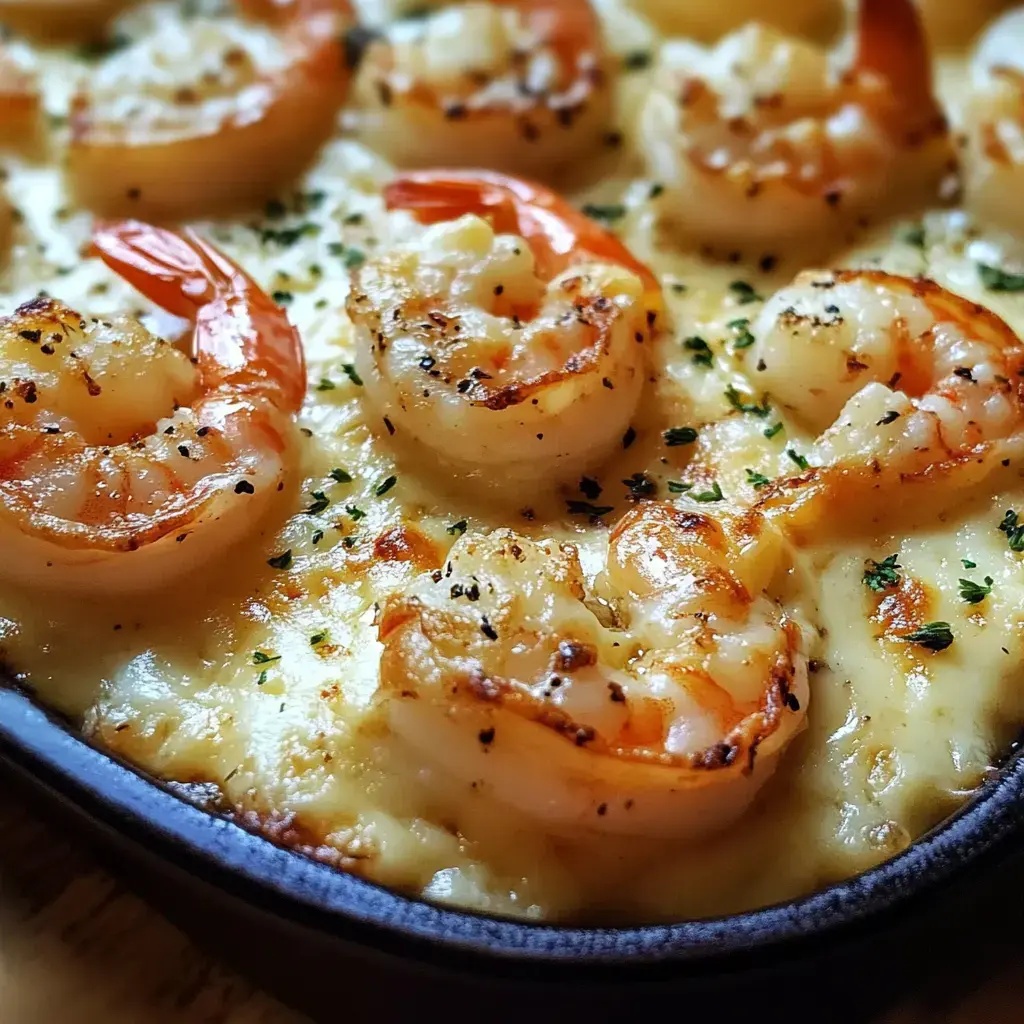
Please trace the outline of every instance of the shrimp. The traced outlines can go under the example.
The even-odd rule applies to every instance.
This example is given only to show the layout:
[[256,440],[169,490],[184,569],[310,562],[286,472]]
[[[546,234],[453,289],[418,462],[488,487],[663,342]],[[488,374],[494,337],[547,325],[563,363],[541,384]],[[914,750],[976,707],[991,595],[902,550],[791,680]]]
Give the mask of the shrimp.
[[412,211],[428,228],[419,239],[367,262],[355,271],[347,308],[355,329],[357,369],[364,381],[366,397],[396,440],[427,447],[465,481],[535,483],[551,473],[564,474],[601,459],[621,439],[635,410],[644,379],[645,345],[655,329],[661,300],[657,280],[617,239],[543,187],[489,172],[439,171],[411,173],[385,187],[388,207]]
[[304,398],[305,374],[301,344],[285,315],[236,265],[188,230],[180,234],[130,221],[97,226],[93,241],[102,259],[155,303],[194,322],[194,360],[152,334],[130,315],[90,321],[53,298],[35,299],[0,321],[0,532],[4,553],[1,574],[35,586],[121,591],[158,586],[210,562],[259,523],[288,477],[293,459],[293,416]]
[[110,20],[121,10],[129,5],[133,0],[0,0],[0,23],[21,34],[44,39],[64,41],[99,37]]
[[348,72],[339,35],[348,11],[346,0],[243,0],[239,6],[262,24],[198,17],[183,22],[172,20],[150,36],[107,58],[94,72],[88,88],[73,99],[68,164],[71,185],[80,203],[105,215],[168,218],[203,216],[263,199],[301,172],[332,132],[347,89]]
[[805,271],[768,301],[750,329],[756,340],[747,352],[760,387],[817,438],[807,457],[811,465],[801,477],[779,481],[763,494],[762,507],[782,514],[792,528],[827,522],[842,529],[849,515],[863,517],[869,509],[912,508],[916,499],[934,503],[938,494],[958,494],[978,483],[1008,459],[1016,463],[1024,449],[1024,346],[1006,323],[985,307],[949,292],[932,281],[902,277],[876,270]]
[[689,43],[668,44],[640,118],[640,133],[650,173],[665,187],[661,201],[665,220],[710,247],[776,246],[782,241],[821,246],[834,241],[834,226],[844,226],[861,216],[935,194],[955,163],[943,113],[933,97],[928,47],[911,0],[858,0],[852,66],[840,72],[830,70],[828,55],[818,47],[757,24],[747,25],[709,50]]
[[422,167],[458,161],[460,166],[486,166],[510,173],[549,178],[585,158],[587,150],[599,147],[612,119],[613,94],[609,63],[596,14],[589,0],[501,0],[453,5],[414,21],[401,22],[367,47],[353,90],[354,106],[359,109],[359,137],[400,167]]
[[966,146],[964,156],[965,205],[979,218],[994,225],[1005,227],[1019,235],[1024,235],[1024,212],[1019,201],[1024,180],[1024,9],[1017,8],[996,21],[980,40],[972,62],[970,89],[963,113]]
[[448,570],[422,576],[384,605],[378,620],[382,652],[378,700],[394,737],[414,753],[459,803],[476,795],[511,807],[557,833],[610,833],[659,838],[696,838],[726,827],[742,814],[804,724],[809,697],[802,628],[762,592],[780,567],[780,536],[755,513],[724,509],[712,516],[696,505],[647,502],[627,513],[610,535],[606,569],[595,588],[617,617],[613,628],[594,615],[575,548],[529,540],[508,530],[460,539],[451,551]]

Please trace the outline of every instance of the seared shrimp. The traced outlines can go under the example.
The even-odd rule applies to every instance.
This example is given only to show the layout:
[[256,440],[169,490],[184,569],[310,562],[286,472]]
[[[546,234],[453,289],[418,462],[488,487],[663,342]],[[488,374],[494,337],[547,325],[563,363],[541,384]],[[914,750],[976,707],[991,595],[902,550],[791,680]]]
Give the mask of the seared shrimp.
[[656,323],[661,294],[653,276],[618,240],[545,188],[488,172],[437,171],[408,174],[385,188],[389,208],[410,210],[429,227],[420,238],[368,262],[355,272],[347,307],[356,331],[356,366],[366,385],[366,396],[398,442],[419,442],[466,478],[481,477],[487,482],[541,480],[600,459],[627,430],[643,384],[644,350]]
[[0,24],[6,25],[20,34],[57,40],[66,40],[97,37],[115,14],[134,0],[0,0]]
[[965,199],[968,208],[983,219],[1024,236],[1024,210],[1020,201],[1024,184],[1024,9],[1018,8],[996,21],[980,40],[972,62],[972,77],[969,95],[963,113],[966,147],[964,158]]
[[598,20],[588,0],[502,0],[456,4],[412,21],[400,22],[367,48],[354,88],[354,102],[360,110],[360,137],[399,166],[412,167],[457,163],[461,166],[487,166],[511,173],[544,177],[586,158],[586,149],[598,146],[610,123],[613,99],[610,72]]
[[765,507],[782,509],[792,523],[819,522],[827,509],[829,522],[839,525],[880,502],[910,506],[914,498],[964,492],[1011,457],[1016,464],[1024,449],[1024,347],[1009,326],[991,311],[924,279],[911,279],[873,270],[805,272],[770,299],[750,329],[757,340],[746,352],[759,386],[801,424],[819,436],[807,456],[811,465],[801,477],[777,483],[764,499]]
[[616,526],[610,538],[607,569],[597,586],[619,621],[609,629],[592,613],[575,548],[533,541],[507,531],[460,539],[450,554],[449,569],[422,577],[382,608],[378,628],[383,645],[379,697],[392,731],[461,803],[476,796],[510,806],[557,833],[603,832],[662,838],[694,838],[725,827],[742,814],[805,720],[809,695],[801,628],[762,592],[780,564],[778,536],[754,513],[724,510],[712,516],[701,508],[653,502],[639,505]]
[[254,16],[254,22],[197,17],[183,22],[170,20],[154,34],[107,58],[94,72],[88,88],[73,101],[68,172],[79,202],[101,213],[167,218],[208,215],[266,197],[301,171],[334,129],[336,116],[346,94],[348,74],[339,35],[348,9],[346,0],[240,0],[241,10]]
[[157,304],[194,322],[193,359],[152,335],[130,315],[91,321],[53,299],[36,299],[0,321],[0,526],[4,553],[0,573],[33,585],[121,590],[157,586],[213,559],[257,524],[290,472],[293,418],[304,397],[305,378],[301,344],[285,315],[239,268],[191,232],[177,234],[132,221],[98,227],[93,240],[103,260]]
[[940,181],[949,173],[953,156],[943,115],[933,96],[928,48],[911,0],[858,0],[852,65],[840,71],[830,69],[827,53],[811,43],[787,37],[758,23],[748,25],[708,50],[689,43],[669,44],[641,115],[641,138],[651,174],[666,187],[661,201],[665,217],[698,241],[709,245],[776,247],[785,241],[832,245],[836,228],[859,216],[937,194]]

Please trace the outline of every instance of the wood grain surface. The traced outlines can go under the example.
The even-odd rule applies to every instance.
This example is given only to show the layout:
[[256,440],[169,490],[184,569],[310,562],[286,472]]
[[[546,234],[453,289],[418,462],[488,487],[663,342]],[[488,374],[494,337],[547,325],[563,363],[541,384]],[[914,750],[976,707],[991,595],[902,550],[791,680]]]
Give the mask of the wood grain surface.
[[[0,1024],[282,1024],[301,1024],[306,1020],[219,963],[94,863],[76,836],[65,836],[55,825],[39,819],[20,797],[0,792]],[[1024,887],[1012,886],[1000,900],[990,926],[974,934],[964,934],[962,949],[908,951],[908,969],[915,971],[915,993],[877,1018],[878,1024],[1015,1024],[1024,1020]],[[450,1005],[440,1009],[446,1022],[485,1018]],[[335,1020],[356,1021],[364,1018],[359,1014],[331,1016]],[[824,1013],[815,1019],[826,1023],[831,1015]]]

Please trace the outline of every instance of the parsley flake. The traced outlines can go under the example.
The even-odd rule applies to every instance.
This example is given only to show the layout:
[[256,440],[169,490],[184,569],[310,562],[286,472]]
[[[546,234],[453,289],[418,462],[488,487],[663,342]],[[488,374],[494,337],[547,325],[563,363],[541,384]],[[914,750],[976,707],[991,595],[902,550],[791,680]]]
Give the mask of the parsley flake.
[[977,567],[977,563],[971,560],[967,559],[961,559],[962,564],[965,569],[972,569]]
[[1018,522],[1018,514],[1012,510],[1008,510],[998,528],[1007,535],[1008,545],[1011,551],[1018,552],[1024,551],[1024,524]]
[[310,636],[309,641],[311,646],[315,647],[323,642],[327,636],[327,632],[319,632]]
[[448,534],[453,536],[465,534],[467,527],[467,521],[463,519],[456,522],[445,528]]
[[341,468],[335,468],[330,471],[329,475],[331,479],[339,483],[347,483],[352,482],[352,476],[345,470]]
[[364,518],[366,514],[363,510],[353,505],[346,506],[346,512],[354,521],[358,521]]
[[675,427],[665,430],[662,435],[666,445],[670,447],[681,446],[693,443],[698,439],[698,431],[691,427],[685,426],[683,427]]
[[983,285],[990,290],[1000,292],[1015,292],[1024,291],[1024,275],[1011,273],[1004,271],[999,268],[980,263],[978,265],[979,276]]
[[695,365],[710,366],[713,364],[713,354],[711,349],[706,340],[698,336],[693,336],[686,338],[683,342],[684,348],[694,353],[692,360]]
[[595,479],[584,476],[580,480],[578,487],[579,491],[589,500],[594,500],[599,497],[603,489],[600,483]]
[[750,320],[746,318],[734,319],[728,323],[728,327],[734,332],[735,338],[733,346],[734,351],[745,349],[752,346],[755,342],[755,336],[749,331]]
[[636,472],[629,478],[622,480],[622,482],[629,490],[632,497],[638,498],[651,496],[657,492],[657,484],[643,472]]
[[787,456],[802,470],[808,469],[809,465],[808,460],[801,454],[790,448],[786,449]]
[[351,382],[357,386],[362,386],[363,382],[354,365],[350,363],[342,364],[342,369],[351,381]]
[[747,482],[751,484],[756,491],[770,484],[771,480],[766,476],[749,468],[745,470],[747,477]]
[[761,418],[767,417],[771,411],[771,407],[768,403],[767,396],[763,397],[761,403],[746,401],[749,396],[745,396],[731,385],[726,390],[725,395],[730,404],[738,411],[752,414]]
[[271,298],[278,306],[285,306],[289,304],[294,300],[294,296],[292,292],[284,290],[276,290],[272,292]]
[[717,481],[714,481],[710,490],[692,494],[693,500],[704,503],[715,502],[723,500],[724,496],[720,486]]
[[770,439],[774,437],[783,430],[783,426],[782,422],[779,422],[764,430],[763,434],[766,438]]
[[279,555],[272,557],[267,560],[267,564],[273,568],[281,570],[286,570],[292,565],[292,551],[289,549]]
[[761,301],[763,298],[748,282],[741,280],[735,280],[729,284],[729,288],[734,294],[738,303],[742,305],[757,301]]
[[327,391],[336,389],[336,384],[328,378],[321,378],[316,387],[316,391]]
[[271,656],[261,650],[255,650],[252,655],[252,664],[257,665],[263,665],[272,663],[281,660],[281,656]]
[[667,488],[670,493],[678,494],[683,493],[692,489],[692,484],[676,481],[667,481]]
[[962,600],[969,604],[981,603],[991,592],[993,583],[993,578],[987,575],[984,579],[984,585],[980,585],[968,579],[959,578],[959,593]]
[[381,482],[375,489],[376,496],[382,496],[392,489],[397,482],[397,476],[391,475]]
[[905,635],[904,639],[936,652],[944,650],[953,643],[954,637],[949,624],[945,622],[935,621],[924,625],[909,634]]
[[606,222],[616,221],[624,217],[627,211],[623,204],[598,204],[588,203],[583,205],[582,212],[587,216],[595,220]]
[[330,500],[326,496],[324,492],[319,490],[310,492],[314,500],[304,511],[308,514],[318,514],[330,506]]
[[878,562],[868,558],[863,576],[863,582],[874,591],[881,592],[897,587],[901,580],[898,570],[903,567],[897,563],[898,553],[895,553]]
[[921,223],[908,225],[899,236],[900,241],[906,244],[919,248],[924,248],[926,235],[924,226]]

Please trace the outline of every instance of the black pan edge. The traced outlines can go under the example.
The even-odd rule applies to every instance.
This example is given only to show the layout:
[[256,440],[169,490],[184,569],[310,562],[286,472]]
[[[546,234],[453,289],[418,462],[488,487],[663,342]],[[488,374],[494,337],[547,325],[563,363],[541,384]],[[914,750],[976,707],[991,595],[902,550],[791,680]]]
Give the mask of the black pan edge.
[[457,969],[505,976],[606,977],[611,966],[618,980],[733,972],[755,964],[761,970],[820,946],[823,938],[852,939],[883,926],[929,899],[937,890],[1000,859],[1024,830],[1024,752],[1017,752],[964,808],[898,856],[861,875],[796,901],[724,918],[629,928],[574,928],[519,922],[439,907],[400,894],[310,860],[192,806],[128,766],[93,748],[18,692],[0,688],[0,761],[85,817],[223,891],[279,917],[361,947]]

